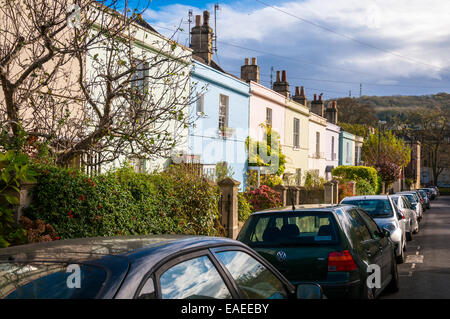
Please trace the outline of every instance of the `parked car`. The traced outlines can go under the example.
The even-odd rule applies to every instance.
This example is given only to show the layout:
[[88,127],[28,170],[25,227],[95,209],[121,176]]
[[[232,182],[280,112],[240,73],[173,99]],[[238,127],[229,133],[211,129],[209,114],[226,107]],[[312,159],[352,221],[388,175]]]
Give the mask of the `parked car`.
[[431,189],[434,190],[435,193],[435,197],[439,197],[440,195],[439,188],[436,186],[432,186]]
[[437,197],[437,193],[436,189],[431,187],[424,188],[427,190],[431,193],[431,195],[430,199],[433,200]]
[[91,238],[57,241],[6,248],[0,250],[0,298],[12,299],[21,298],[73,298],[164,299],[212,299],[248,298],[257,299],[264,298],[279,299],[294,298],[298,295],[318,298],[322,297],[321,287],[316,284],[305,284],[295,287],[272,266],[253,250],[240,242],[226,238],[191,236],[136,236],[130,237]]
[[404,263],[404,252],[406,249],[406,241],[405,220],[400,212],[392,200],[388,195],[370,195],[368,196],[357,196],[347,197],[342,200],[340,204],[355,205],[366,211],[374,220],[381,229],[387,229],[391,234],[390,238],[394,242],[397,260],[398,263]]
[[417,190],[419,191],[419,192],[422,196],[424,200],[424,204],[426,209],[430,209],[431,207],[431,201],[426,191],[422,189]]
[[432,201],[430,200],[434,199],[434,196],[432,190],[429,188],[421,188],[421,190],[422,190],[426,193],[429,200]]
[[[376,298],[386,287],[396,292],[399,288],[397,266],[394,245],[387,230],[381,230],[370,216],[356,206],[344,205],[325,205],[319,209],[318,205],[298,206],[294,211],[292,208],[274,209],[253,213],[245,223],[237,239],[250,246],[271,263],[294,285],[311,282],[319,284],[328,298]],[[370,288],[366,283],[368,275],[368,266],[373,264],[380,266],[381,288]]]
[[412,208],[410,203],[408,199],[404,195],[398,194],[399,195],[393,194],[395,195],[390,195],[397,207],[400,211],[406,218],[406,223],[405,227],[406,233],[406,237],[407,241],[411,241],[414,233],[415,234],[419,232],[419,223],[416,211]]
[[423,209],[418,196],[416,192],[414,191],[402,191],[404,192],[399,192],[395,194],[400,194],[406,196],[407,198],[410,202],[412,208],[415,209],[418,216],[419,223],[422,220],[423,216]]

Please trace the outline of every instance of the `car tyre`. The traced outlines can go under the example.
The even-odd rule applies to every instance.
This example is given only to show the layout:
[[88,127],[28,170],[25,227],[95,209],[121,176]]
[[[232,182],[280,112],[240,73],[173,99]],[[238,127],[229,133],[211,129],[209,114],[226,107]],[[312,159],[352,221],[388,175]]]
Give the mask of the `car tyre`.
[[398,272],[397,263],[394,258],[393,262],[391,274],[392,276],[391,280],[387,287],[387,291],[392,293],[400,291],[399,290],[399,279]]
[[403,249],[401,249],[401,253],[398,257],[397,255],[396,261],[397,259],[397,264],[401,264],[404,263],[405,258],[404,257],[404,251],[406,247],[407,246],[403,247]]
[[406,234],[406,240],[408,241],[412,241],[412,231],[408,232]]

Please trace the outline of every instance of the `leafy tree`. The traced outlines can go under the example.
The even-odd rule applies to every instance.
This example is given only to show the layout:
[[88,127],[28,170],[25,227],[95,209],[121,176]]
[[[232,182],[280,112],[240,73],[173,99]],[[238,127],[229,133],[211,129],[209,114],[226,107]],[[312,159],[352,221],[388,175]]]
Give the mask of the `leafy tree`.
[[378,173],[387,186],[398,178],[401,168],[405,167],[411,160],[411,148],[406,144],[404,140],[396,137],[391,131],[381,132],[378,129],[374,134],[370,134],[365,140],[362,149],[362,159],[367,166],[371,166],[376,168]]
[[286,160],[285,154],[283,154],[280,139],[280,135],[268,125],[262,124],[265,133],[262,141],[254,141],[252,138],[248,137],[246,141],[246,146],[248,150],[248,166],[263,166],[270,169],[270,174],[263,174],[266,175],[274,175],[279,177],[284,173]]
[[[16,150],[24,151],[22,141],[35,136],[41,144],[47,145],[58,164],[65,165],[87,153],[96,157],[96,165],[116,159],[120,156],[152,158],[170,155],[173,148],[183,141],[182,137],[189,122],[187,110],[191,102],[189,72],[189,52],[180,48],[173,39],[161,38],[141,17],[149,2],[140,4],[140,10],[131,10],[119,0],[76,0],[79,11],[65,0],[35,0],[9,1],[1,0],[0,11],[0,123],[3,149],[14,145]],[[156,40],[151,39],[154,51],[139,50],[136,42],[145,42],[152,33]]]
[[398,133],[404,136],[413,142],[417,141],[421,143],[421,150],[422,158],[427,161],[426,166],[431,167],[433,178],[433,184],[436,185],[440,175],[446,168],[450,167],[450,109],[446,109],[439,107],[432,109],[419,109],[406,112],[405,120],[401,120],[397,119]]
[[364,137],[368,136],[371,132],[371,126],[370,126],[366,124],[357,124],[345,123],[339,122],[339,126],[345,131],[353,134],[359,136]]

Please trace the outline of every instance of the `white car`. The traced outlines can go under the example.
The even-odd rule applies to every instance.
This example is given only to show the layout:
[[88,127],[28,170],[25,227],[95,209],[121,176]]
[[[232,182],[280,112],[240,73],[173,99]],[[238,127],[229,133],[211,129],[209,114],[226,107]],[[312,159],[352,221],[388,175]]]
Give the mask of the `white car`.
[[390,195],[399,210],[405,215],[406,219],[406,223],[405,227],[406,231],[406,237],[407,241],[412,240],[412,234],[415,234],[419,232],[419,222],[417,213],[415,209],[413,209],[409,201],[405,195],[399,194],[393,194],[395,195]]
[[410,203],[411,208],[416,211],[417,217],[418,215],[418,219],[419,223],[422,219],[423,217],[423,208],[417,195],[414,191],[410,191],[412,192],[400,192],[395,194],[398,195],[402,195],[406,197]]
[[342,200],[340,204],[349,205],[354,205],[359,207],[367,212],[381,229],[387,230],[390,234],[390,238],[394,244],[397,258],[397,263],[403,263],[405,259],[406,241],[406,233],[405,220],[403,215],[399,210],[391,198],[387,195],[368,195],[366,196],[357,196],[347,197]]

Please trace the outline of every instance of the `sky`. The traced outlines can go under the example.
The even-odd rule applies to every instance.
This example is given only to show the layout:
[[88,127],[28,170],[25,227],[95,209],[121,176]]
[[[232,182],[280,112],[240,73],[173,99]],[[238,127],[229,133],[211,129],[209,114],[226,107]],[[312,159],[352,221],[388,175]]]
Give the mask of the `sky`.
[[[309,99],[316,93],[323,93],[325,99],[359,95],[362,87],[362,95],[422,95],[449,92],[450,82],[450,0],[288,0],[284,1],[270,0],[218,1],[220,9],[217,13],[217,51],[213,58],[225,70],[238,76],[245,58],[257,57],[261,72],[261,84],[270,87],[270,76],[272,66],[274,77],[277,70],[286,70],[292,93],[296,86],[304,86]],[[144,14],[144,19],[163,35],[172,36],[178,26],[184,29],[173,36],[180,44],[188,45],[188,11],[192,8],[194,16],[201,15],[204,10],[210,10],[213,23],[214,1],[180,0],[152,0]],[[136,0],[130,0],[130,6],[134,5]]]

